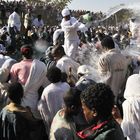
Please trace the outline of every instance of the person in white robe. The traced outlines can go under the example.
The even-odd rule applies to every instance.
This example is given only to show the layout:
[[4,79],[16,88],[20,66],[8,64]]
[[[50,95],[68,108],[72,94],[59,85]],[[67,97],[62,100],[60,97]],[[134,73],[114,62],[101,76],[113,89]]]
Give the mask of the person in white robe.
[[3,68],[8,68],[10,70],[13,64],[17,62],[15,59],[11,58],[11,56],[14,52],[14,51],[13,47],[9,46],[5,48],[1,43],[0,45],[0,67]]
[[78,48],[79,42],[80,44],[79,38],[77,33],[78,29],[78,28],[80,25],[79,21],[75,18],[70,16],[70,12],[69,9],[64,9],[63,8],[62,13],[63,18],[61,23],[61,27],[64,32],[65,41],[64,45],[64,49],[67,56],[72,57],[70,58],[75,59],[77,55]]
[[40,119],[41,119],[39,112],[37,109],[37,104],[39,100],[39,95],[38,91],[40,88],[41,87],[46,87],[49,83],[46,76],[47,72],[46,71],[46,67],[44,63],[38,60],[32,58],[33,52],[32,47],[29,45],[25,45],[21,47],[21,51],[23,58],[23,60],[18,63],[14,64],[11,69],[10,71],[10,75],[11,77],[10,82],[17,82],[21,83],[24,89],[24,95],[22,101],[22,105],[25,107],[29,107],[31,110],[35,118]]
[[37,28],[40,28],[44,26],[44,23],[41,15],[38,15],[37,18],[36,17],[33,21],[33,25]]
[[11,28],[15,28],[15,30],[20,32],[21,28],[21,22],[19,14],[18,15],[19,9],[17,8],[15,8],[14,12],[9,16],[8,23],[8,27]]
[[[71,58],[65,54],[64,49],[61,45],[58,46],[52,49],[52,56],[55,58],[53,59],[57,61],[56,66],[57,67],[63,72],[67,74],[68,77],[71,73],[71,76],[74,82],[75,80],[75,83],[78,79],[77,72],[77,70],[80,65],[80,64],[75,61]],[[71,68],[71,72],[70,70]]]
[[62,43],[62,39],[64,39],[62,37],[63,33],[62,29],[57,29],[53,34],[53,45],[57,45],[58,43]]
[[46,74],[47,72],[46,73],[46,68],[45,64],[41,62],[38,60],[34,59],[32,63],[32,66],[31,67],[29,76],[24,86],[24,93],[25,93],[22,101],[22,105],[26,107],[26,106],[30,107],[32,112],[34,116],[35,117],[39,119],[40,119],[40,115],[38,111],[37,106],[39,98],[39,96],[38,91],[41,86],[46,87],[46,85],[48,85]]
[[56,67],[53,67],[49,69],[47,73],[48,80],[52,83],[46,87],[43,92],[40,100],[38,104],[38,109],[45,124],[47,134],[49,134],[51,124],[53,119],[57,112],[58,111],[63,108],[64,103],[63,98],[64,94],[68,92],[70,88],[70,87],[67,83],[63,82],[61,82],[61,70]]
[[115,96],[116,97],[118,97],[120,93],[121,94],[126,81],[127,70],[128,68],[128,62],[125,56],[122,55],[120,51],[116,50],[115,45],[113,40],[110,36],[106,36],[101,42],[101,44],[103,48],[105,51],[101,56],[98,62],[98,70],[101,76],[103,82],[110,86]]
[[127,81],[125,90],[124,94],[124,98],[126,99],[123,104],[123,119],[121,125],[121,127],[123,131],[125,137],[127,137],[127,140],[139,140],[140,138],[140,74],[135,74],[131,76],[130,76]]

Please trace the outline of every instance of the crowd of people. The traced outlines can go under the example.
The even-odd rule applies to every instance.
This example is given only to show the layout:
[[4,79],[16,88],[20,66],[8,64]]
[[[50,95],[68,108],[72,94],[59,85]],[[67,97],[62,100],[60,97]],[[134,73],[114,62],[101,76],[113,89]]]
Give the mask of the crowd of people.
[[[84,16],[78,15],[78,19],[72,16],[71,11],[66,8],[61,11],[62,17],[60,25],[54,26],[46,26],[42,15],[38,14],[34,19],[33,10],[27,5],[28,9],[24,15],[24,22],[22,19],[20,7],[14,7],[14,11],[8,15],[8,20],[3,24],[7,24],[0,29],[0,140],[83,140],[81,139],[90,140],[139,140],[140,130],[140,126],[139,122],[140,118],[139,82],[140,77],[139,73],[140,57],[132,56],[120,52],[126,48],[131,48],[131,40],[136,40],[138,34],[133,35],[129,26],[97,26],[94,25],[94,18],[91,18],[92,14],[88,12],[84,13]],[[103,15],[99,13],[101,19]],[[25,27],[22,29],[22,24]]]
[[[61,6],[57,5],[52,3],[44,2],[43,1],[39,3],[37,2],[30,2],[24,1],[20,0],[22,1],[1,1],[0,4],[0,19],[1,17],[0,25],[4,26],[7,22],[7,20],[11,12],[12,14],[13,10],[13,7],[19,7],[20,11],[20,13],[19,13],[22,19],[23,19],[28,9],[32,9],[33,13],[32,11],[34,18],[36,15],[37,14],[42,14],[43,18],[45,22],[46,23],[52,25],[57,25],[56,23],[61,21],[62,18],[61,13]],[[85,13],[88,11],[84,10],[72,10],[72,12],[75,17],[79,17],[81,15],[87,14]],[[95,20],[99,20],[104,16],[102,12],[92,12],[93,16]],[[50,16],[52,17],[50,20]]]

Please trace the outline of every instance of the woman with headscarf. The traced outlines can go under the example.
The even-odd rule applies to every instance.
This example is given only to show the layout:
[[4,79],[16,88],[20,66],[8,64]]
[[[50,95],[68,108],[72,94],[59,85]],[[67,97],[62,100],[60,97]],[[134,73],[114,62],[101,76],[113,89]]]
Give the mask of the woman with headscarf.
[[125,138],[126,136],[127,138],[127,140],[139,140],[140,138],[140,76],[139,74],[135,74],[131,76],[127,79],[126,88],[124,94],[124,98],[126,99],[123,104],[123,119],[121,123],[121,126],[123,130]]
[[22,105],[30,107],[33,114],[35,118],[40,118],[39,112],[37,110],[37,105],[39,97],[38,92],[39,88],[42,86],[46,86],[47,84],[46,71],[46,67],[44,63],[38,60],[32,58],[33,52],[33,50],[31,46],[29,45],[23,45],[25,46],[21,47],[21,53],[23,57],[23,61],[22,59],[20,62],[13,65],[10,72],[11,76],[11,82],[15,82],[17,81],[22,84],[22,85],[24,88],[24,96],[22,101]]

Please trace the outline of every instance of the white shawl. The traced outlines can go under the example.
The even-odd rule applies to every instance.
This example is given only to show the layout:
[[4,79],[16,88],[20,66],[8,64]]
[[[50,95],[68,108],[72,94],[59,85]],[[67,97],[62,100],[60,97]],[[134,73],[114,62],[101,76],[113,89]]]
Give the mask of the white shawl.
[[129,140],[139,140],[140,138],[140,76],[139,74],[135,74],[131,76],[130,76],[127,81],[126,86],[125,93],[124,91],[124,96],[126,100],[123,104],[123,115],[124,113],[123,120],[121,126],[123,130],[124,134],[128,139]]
[[45,64],[40,61],[35,59],[36,60],[33,60],[29,76],[26,83],[24,87],[24,95],[22,103],[23,106],[29,106],[31,109],[32,113],[36,116],[37,107],[38,99],[39,98],[38,95],[38,89],[43,85],[47,83],[46,71],[46,67]]

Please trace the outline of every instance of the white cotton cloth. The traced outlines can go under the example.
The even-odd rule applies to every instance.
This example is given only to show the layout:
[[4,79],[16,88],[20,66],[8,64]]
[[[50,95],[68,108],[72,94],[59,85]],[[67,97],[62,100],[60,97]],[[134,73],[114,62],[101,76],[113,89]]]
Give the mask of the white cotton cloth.
[[91,70],[91,66],[87,65],[82,65],[78,67],[77,74],[81,74],[79,73],[86,75],[93,73],[92,72]]
[[77,81],[78,80],[77,71],[77,70],[80,65],[80,64],[75,61],[69,57],[65,55],[57,61],[56,67],[58,67],[61,71],[67,73],[65,74],[69,75],[69,70],[70,66],[72,70],[72,78]]
[[[102,78],[105,79],[104,82],[105,83],[110,86],[115,96],[118,96],[124,85],[126,80],[126,76],[128,67],[128,63],[126,57],[120,53],[121,52],[115,49],[112,49],[102,54],[98,62],[98,70]],[[105,77],[107,78],[104,78]]]
[[85,24],[81,23],[80,22],[80,26],[78,28],[81,32],[86,33],[84,32],[88,31],[88,28]]
[[61,24],[61,27],[64,32],[65,36],[65,40],[67,40],[74,41],[79,40],[78,33],[77,35],[78,28],[80,25],[80,24],[76,18],[72,17],[71,16],[70,20],[66,21],[63,17]]
[[124,93],[124,98],[127,99],[134,97],[140,97],[140,74],[135,74],[131,76],[130,76],[127,81],[126,86],[125,92]]
[[36,60],[33,60],[29,76],[26,83],[24,87],[24,96],[22,101],[22,105],[26,107],[30,107],[33,114],[35,118],[40,118],[39,113],[37,109],[38,100],[39,98],[38,93],[38,89],[42,86],[48,85],[48,81],[46,75],[47,71],[46,73],[46,67],[44,63],[40,61],[35,59]]
[[64,44],[64,48],[66,55],[67,55],[73,59],[76,60],[77,52],[78,54],[79,39],[77,32],[79,29],[77,28],[81,25],[80,24],[77,19],[76,19],[73,17],[71,17],[70,20],[66,21],[63,17],[61,24],[61,27],[64,32],[64,36],[65,40]]
[[38,109],[45,124],[47,133],[49,134],[50,127],[53,119],[57,112],[58,111],[64,107],[64,103],[63,98],[64,94],[68,92],[70,88],[70,86],[66,83],[59,82],[57,83],[52,83],[45,88],[43,92],[40,100],[38,104]]
[[70,15],[70,10],[68,9],[63,9],[61,13],[63,17]]
[[9,16],[8,23],[8,27],[16,27],[19,32],[21,30],[21,26],[20,15],[19,17],[18,13],[14,12]]
[[121,124],[122,129],[124,133],[124,136],[127,137],[127,140],[139,140],[140,138],[140,76],[139,74],[135,74],[131,76],[127,79],[126,88],[124,94],[125,99],[126,99],[123,104],[123,114],[124,114],[122,123]]
[[56,45],[57,43],[58,38],[61,33],[63,32],[62,29],[58,29],[54,32],[53,37],[53,45]]
[[39,21],[38,18],[35,18],[33,21],[33,25],[37,28],[43,27],[44,25],[44,23],[42,19]]

